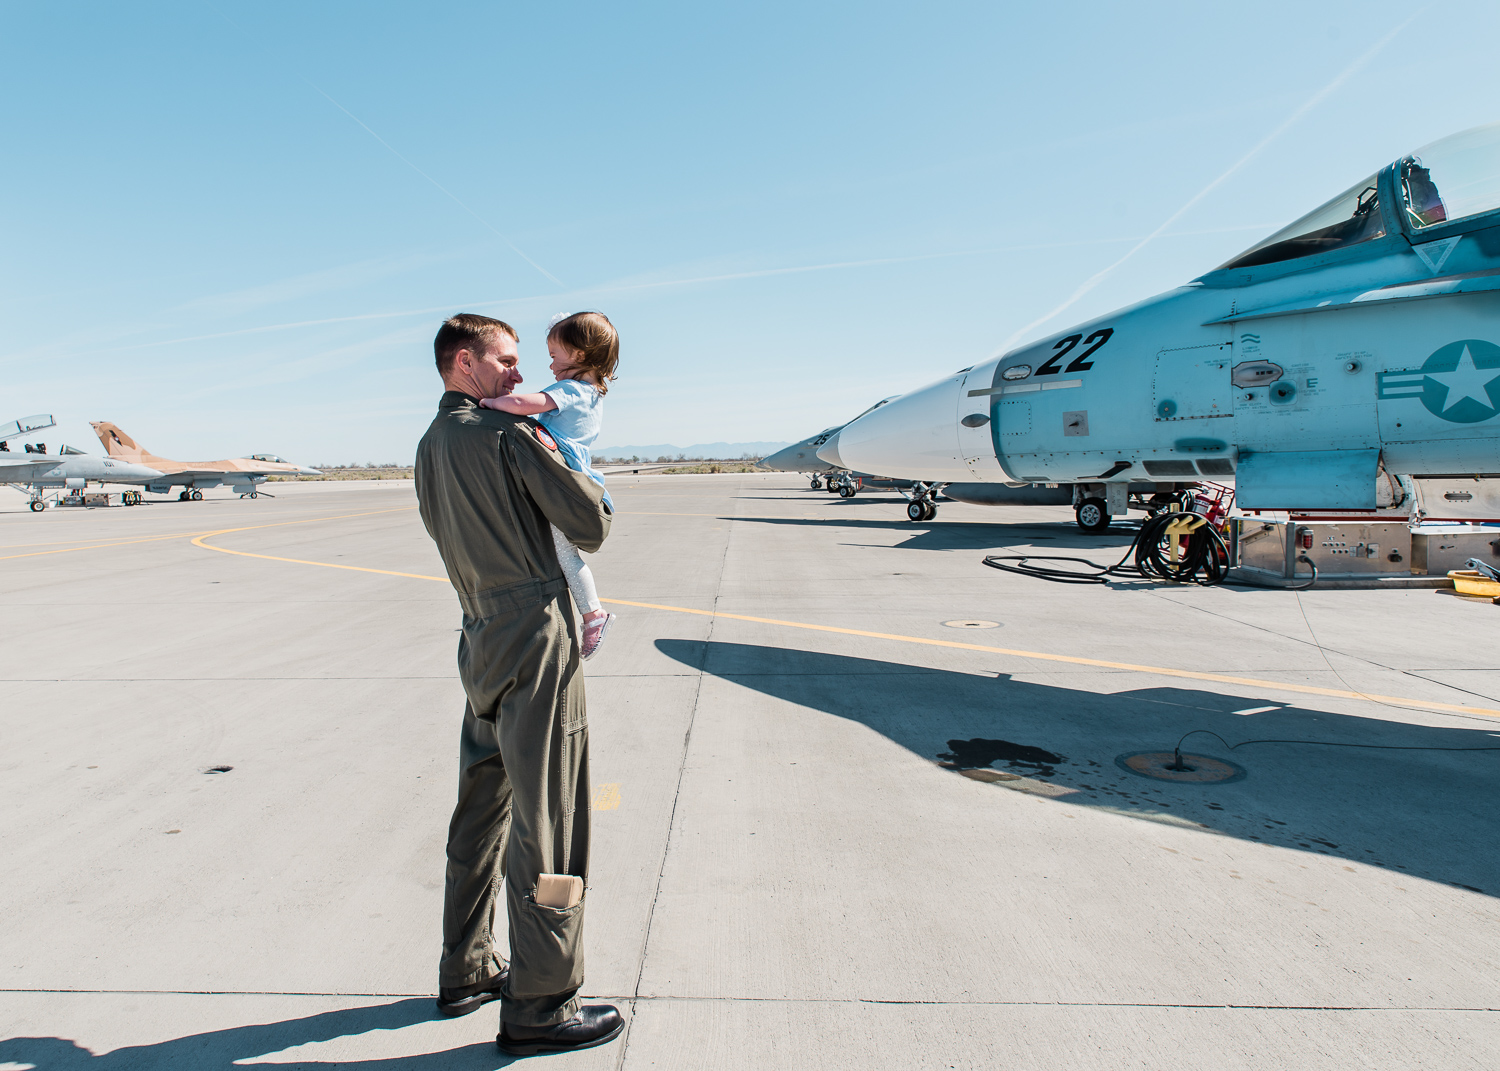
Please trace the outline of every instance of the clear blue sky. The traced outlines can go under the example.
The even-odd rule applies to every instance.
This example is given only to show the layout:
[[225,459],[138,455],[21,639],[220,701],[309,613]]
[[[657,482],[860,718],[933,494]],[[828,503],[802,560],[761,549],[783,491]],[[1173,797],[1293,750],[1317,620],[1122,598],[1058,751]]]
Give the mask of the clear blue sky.
[[[529,384],[547,383],[543,333],[553,314],[599,307],[621,328],[622,364],[600,444],[794,439],[987,355],[1161,225],[1412,15],[1409,2],[1040,4],[288,4],[6,4],[0,7],[0,410],[0,418],[53,410],[69,440],[91,448],[86,420],[113,419],[156,452],[187,459],[271,450],[308,462],[408,460],[439,396],[429,341],[443,315],[468,309],[504,318],[519,328]],[[1189,280],[1407,150],[1462,128],[1500,119],[1499,5],[1436,2],[1147,246],[1034,336]]]

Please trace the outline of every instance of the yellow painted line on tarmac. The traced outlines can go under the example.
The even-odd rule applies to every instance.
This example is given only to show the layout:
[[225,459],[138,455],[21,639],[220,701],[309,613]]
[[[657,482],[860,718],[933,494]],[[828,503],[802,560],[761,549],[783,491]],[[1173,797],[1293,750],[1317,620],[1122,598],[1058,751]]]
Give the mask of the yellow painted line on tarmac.
[[[1500,710],[1296,684],[1230,675],[1087,658],[848,628],[611,598],[600,598],[603,603],[699,616],[740,621],[920,645],[1004,655],[1043,661],[1086,666],[1286,692],[1335,698],[1363,700],[1409,708],[1500,718]],[[236,551],[203,542],[210,536],[251,529],[227,529],[221,532],[208,533],[193,540],[193,545],[225,553],[254,558],[447,583],[448,578]]]
[[250,529],[227,529],[222,531],[205,533],[191,541],[193,545],[227,554],[286,563],[310,565],[336,569],[448,583],[448,578],[409,573],[405,572],[314,561],[240,551],[212,545],[203,541],[211,537]]
[[207,544],[204,540],[216,536],[247,531],[311,523],[328,520],[350,519],[399,512],[409,512],[419,507],[413,506],[335,516],[317,517],[298,521],[282,522],[222,529],[201,533],[191,540],[192,545],[232,555],[250,557],[296,564],[314,565],[331,568],[373,573],[409,578],[447,582],[447,578],[434,577],[418,574],[305,560],[239,551]]
[[593,795],[591,802],[591,810],[598,811],[615,810],[619,808],[621,799],[619,783],[606,783],[598,786]]
[[1330,697],[1368,700],[1407,707],[1439,710],[1500,718],[1500,710],[1419,700],[1218,674],[1030,651],[838,627],[616,599],[600,599],[613,604],[833,633],[931,646],[999,654],[1025,658],[1205,681],[1240,685]]
[[195,533],[189,532],[138,538],[115,542],[95,543],[85,546],[72,546],[50,550],[30,552],[0,556],[0,561],[74,552],[78,551],[132,545],[141,543],[185,538]]
[[231,532],[310,523],[323,520],[349,519],[386,513],[411,511],[418,507],[411,506],[394,509],[342,515],[320,516],[294,521],[287,521],[206,532],[184,532],[142,537],[122,541],[106,542],[80,541],[90,543],[85,546],[69,546],[50,550],[0,556],[0,561],[131,545],[150,542],[223,534]]

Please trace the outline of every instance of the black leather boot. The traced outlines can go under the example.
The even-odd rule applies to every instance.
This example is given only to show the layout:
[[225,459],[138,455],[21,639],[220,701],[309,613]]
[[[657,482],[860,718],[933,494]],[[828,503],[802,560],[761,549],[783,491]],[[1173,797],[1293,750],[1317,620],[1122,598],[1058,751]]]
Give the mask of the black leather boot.
[[504,1022],[496,1040],[500,1051],[514,1055],[528,1055],[574,1051],[607,1043],[619,1035],[623,1030],[624,1022],[616,1007],[609,1005],[582,1006],[574,1017],[556,1025],[542,1028],[526,1027]]
[[442,1015],[450,1017],[462,1016],[474,1011],[483,1005],[500,997],[501,992],[509,977],[509,966],[495,961],[499,969],[498,974],[467,986],[451,988],[441,987],[437,1007]]

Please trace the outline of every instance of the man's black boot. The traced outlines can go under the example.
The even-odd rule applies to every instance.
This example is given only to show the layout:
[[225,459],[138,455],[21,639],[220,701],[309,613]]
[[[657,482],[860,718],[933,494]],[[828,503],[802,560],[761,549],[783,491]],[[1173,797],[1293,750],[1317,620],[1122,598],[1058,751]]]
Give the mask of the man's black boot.
[[488,1002],[499,999],[501,992],[509,977],[509,965],[499,963],[498,958],[495,962],[499,969],[499,973],[489,978],[466,986],[453,988],[441,987],[437,1007],[440,1013],[451,1018],[469,1014]]
[[623,1031],[624,1022],[616,1007],[609,1005],[582,1006],[575,1016],[561,1023],[548,1027],[534,1028],[504,1022],[496,1039],[499,1049],[505,1053],[515,1055],[529,1055],[572,1051],[608,1043]]

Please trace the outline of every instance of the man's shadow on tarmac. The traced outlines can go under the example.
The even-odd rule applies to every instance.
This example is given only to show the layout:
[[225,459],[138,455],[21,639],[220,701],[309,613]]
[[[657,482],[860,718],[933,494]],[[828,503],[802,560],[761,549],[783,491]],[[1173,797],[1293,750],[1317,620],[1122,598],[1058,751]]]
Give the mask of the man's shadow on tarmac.
[[247,1066],[286,1068],[338,1068],[342,1071],[447,1071],[502,1067],[520,1059],[499,1053],[492,1041],[439,1052],[366,1060],[307,1060],[294,1063],[256,1064],[254,1058],[302,1045],[380,1030],[398,1030],[435,1018],[433,997],[403,999],[392,1003],[337,1010],[276,1022],[235,1027],[176,1038],[154,1044],[123,1047],[97,1056],[70,1039],[55,1037],[16,1037],[0,1040],[0,1064],[32,1065],[39,1071],[133,1071],[168,1067],[205,1071],[240,1071]]
[[[1276,698],[1249,698],[1196,688],[1148,687],[1108,694],[1016,680],[1006,673],[959,672],[833,654],[724,642],[660,639],[657,648],[680,663],[782,701],[865,724],[912,752],[997,792],[1017,791],[1085,807],[1358,862],[1493,895],[1500,895],[1500,852],[1493,840],[1493,816],[1500,803],[1500,738],[1491,727],[1428,726],[1305,709]],[[1226,783],[1186,783],[1151,779],[1122,769],[1115,758],[1143,752],[1170,752],[1192,730],[1209,730],[1231,743],[1265,739],[1411,747],[1497,750],[1445,751],[1388,750],[1305,744],[1261,744],[1232,750],[1209,735],[1193,735],[1182,742],[1182,752],[1230,760],[1248,770],[1245,779]]]

